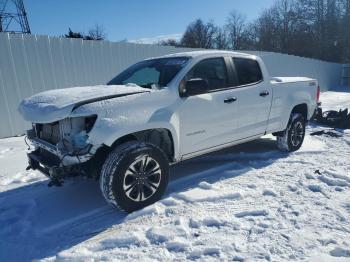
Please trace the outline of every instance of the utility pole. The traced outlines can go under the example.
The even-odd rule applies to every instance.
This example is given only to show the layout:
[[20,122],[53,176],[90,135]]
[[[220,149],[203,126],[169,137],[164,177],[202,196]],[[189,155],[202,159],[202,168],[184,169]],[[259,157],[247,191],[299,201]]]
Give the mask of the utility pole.
[[0,32],[20,33],[29,34],[31,33],[24,5],[22,0],[0,0]]

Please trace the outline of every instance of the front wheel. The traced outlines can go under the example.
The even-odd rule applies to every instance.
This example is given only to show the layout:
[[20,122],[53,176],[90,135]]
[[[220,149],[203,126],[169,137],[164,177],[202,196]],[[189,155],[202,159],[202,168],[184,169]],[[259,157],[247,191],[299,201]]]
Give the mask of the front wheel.
[[279,149],[283,151],[292,152],[297,150],[301,147],[304,140],[305,134],[305,128],[306,122],[302,114],[298,113],[292,113],[286,129],[286,130],[281,133],[281,135],[277,136],[277,144]]
[[100,187],[104,197],[113,206],[118,207],[127,212],[131,212],[140,209],[153,203],[159,200],[164,193],[168,184],[169,172],[169,165],[166,157],[162,150],[155,146],[150,144],[137,142],[130,142],[118,147],[110,153],[102,168],[100,180]]

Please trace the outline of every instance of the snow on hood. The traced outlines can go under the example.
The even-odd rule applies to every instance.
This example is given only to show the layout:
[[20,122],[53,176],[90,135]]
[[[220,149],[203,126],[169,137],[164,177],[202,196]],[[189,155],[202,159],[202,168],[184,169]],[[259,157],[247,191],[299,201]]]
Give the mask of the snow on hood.
[[98,85],[96,86],[88,86],[59,89],[42,92],[25,99],[20,104],[18,110],[25,120],[37,123],[48,123],[57,121],[68,117],[72,111],[78,106],[87,103],[116,97],[129,95],[146,92],[150,91],[135,85]]

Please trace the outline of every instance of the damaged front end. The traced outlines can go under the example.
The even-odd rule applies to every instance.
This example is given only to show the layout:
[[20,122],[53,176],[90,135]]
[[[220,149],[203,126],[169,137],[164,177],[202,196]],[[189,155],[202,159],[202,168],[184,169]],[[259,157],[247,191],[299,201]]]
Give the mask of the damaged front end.
[[28,153],[29,165],[27,169],[39,170],[44,174],[51,179],[50,185],[60,185],[63,179],[68,176],[72,176],[81,175],[91,177],[97,176],[98,170],[94,170],[99,166],[93,161],[101,147],[89,143],[89,133],[97,120],[97,115],[85,117],[71,117],[51,123],[33,123],[32,128],[27,131],[27,138],[34,146],[34,150]]

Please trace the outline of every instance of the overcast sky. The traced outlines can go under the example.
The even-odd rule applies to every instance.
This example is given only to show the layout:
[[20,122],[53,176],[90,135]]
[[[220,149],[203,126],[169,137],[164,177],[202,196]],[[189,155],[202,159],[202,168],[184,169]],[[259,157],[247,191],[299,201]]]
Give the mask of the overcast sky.
[[265,8],[269,7],[275,0],[161,0],[104,0],[102,1],[92,0],[24,0],[25,5],[32,33],[37,34],[60,36],[66,33],[69,27],[74,31],[86,32],[96,24],[103,25],[108,36],[107,38],[112,41],[116,41],[125,39],[132,40],[143,38],[152,38],[165,35],[171,35],[183,33],[189,23],[197,18],[201,18],[206,21],[211,19],[216,23],[220,25],[224,23],[229,12],[234,9],[246,15],[249,20],[256,18],[261,12]]

